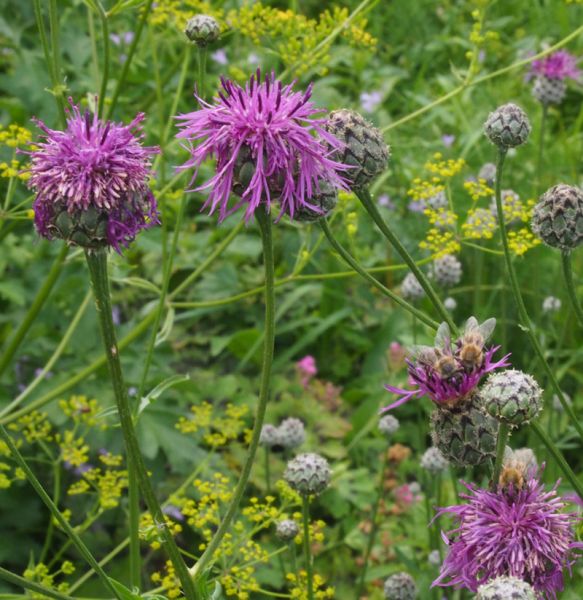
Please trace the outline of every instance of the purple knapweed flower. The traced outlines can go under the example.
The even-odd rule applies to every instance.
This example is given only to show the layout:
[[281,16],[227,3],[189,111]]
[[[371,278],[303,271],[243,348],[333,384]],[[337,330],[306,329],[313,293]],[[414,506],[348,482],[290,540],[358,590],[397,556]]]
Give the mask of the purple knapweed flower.
[[443,144],[446,148],[450,148],[456,140],[456,136],[452,134],[443,134],[441,138]]
[[497,369],[510,366],[507,360],[510,354],[497,361],[493,361],[493,356],[501,346],[485,348],[485,344],[495,326],[495,319],[489,319],[480,325],[473,316],[466,323],[462,337],[452,343],[450,331],[446,323],[442,323],[438,330],[434,347],[422,346],[415,348],[407,360],[410,390],[387,385],[384,387],[390,392],[401,395],[397,401],[382,410],[387,411],[397,407],[415,397],[427,396],[438,406],[451,406],[468,397],[485,375]]
[[228,64],[229,62],[227,54],[225,50],[223,49],[218,49],[210,55],[212,60],[218,64],[224,66]]
[[561,80],[569,78],[574,79],[578,79],[581,73],[577,66],[578,59],[567,51],[561,50],[549,55],[539,60],[533,60],[529,76],[537,76],[541,75],[550,79]]
[[[195,94],[201,109],[178,117],[182,131],[176,137],[188,141],[191,157],[180,169],[195,169],[192,185],[197,177],[199,166],[209,157],[217,157],[216,172],[211,179],[190,191],[210,190],[203,209],[209,207],[212,215],[218,208],[220,221],[245,205],[245,218],[248,222],[260,205],[270,212],[272,203],[277,200],[280,204],[280,218],[285,212],[292,218],[299,209],[305,208],[317,213],[323,212],[310,199],[321,191],[321,184],[325,182],[336,188],[347,189],[341,173],[351,168],[333,160],[331,155],[343,145],[324,129],[325,119],[313,117],[321,111],[310,101],[312,86],[305,92],[295,92],[292,84],[283,86],[273,73],[262,80],[258,69],[244,88],[229,80],[221,78],[222,89],[211,105]],[[228,206],[232,191],[241,197],[233,205]]]
[[309,381],[318,373],[316,361],[314,357],[310,355],[306,355],[296,363],[296,367],[301,379],[302,384],[304,388],[308,385]]
[[536,475],[531,474],[520,487],[511,483],[494,491],[485,490],[463,482],[469,493],[459,494],[467,503],[438,509],[436,518],[444,514],[452,515],[455,521],[455,528],[442,536],[449,550],[441,568],[440,575],[432,585],[463,587],[475,592],[480,585],[497,576],[514,576],[531,584],[540,598],[555,599],[557,591],[563,590],[563,569],[570,570],[574,560],[574,550],[583,546],[574,541],[573,526],[577,519],[575,515],[563,512],[567,503],[556,493],[557,483],[550,491],[546,491]]
[[[44,133],[42,140],[35,142],[32,150],[27,152],[31,158],[29,186],[37,194],[33,205],[35,226],[39,234],[47,239],[62,238],[73,244],[91,248],[109,246],[120,252],[122,246],[127,247],[139,231],[158,223],[157,204],[148,184],[151,173],[151,156],[159,152],[157,147],[142,146],[143,135],[141,125],[145,114],[139,113],[129,125],[102,120],[86,111],[83,115],[70,98],[72,111],[68,111],[66,131],[53,130],[37,119],[33,120]],[[93,225],[94,232],[81,234],[78,227]]]

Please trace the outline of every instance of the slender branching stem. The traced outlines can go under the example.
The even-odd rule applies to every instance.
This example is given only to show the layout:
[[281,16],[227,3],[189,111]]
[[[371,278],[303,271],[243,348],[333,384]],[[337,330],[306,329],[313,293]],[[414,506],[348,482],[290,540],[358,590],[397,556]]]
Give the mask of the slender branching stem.
[[574,283],[572,268],[571,253],[565,250],[562,254],[562,263],[564,278],[569,298],[578,321],[581,326],[583,326],[583,309],[577,295]]
[[262,237],[265,277],[265,319],[262,367],[260,381],[259,397],[251,439],[242,471],[227,510],[218,528],[198,562],[190,570],[197,581],[204,577],[207,570],[215,560],[215,552],[219,547],[235,516],[247,485],[256,454],[269,396],[274,349],[275,325],[275,301],[273,249],[271,216],[260,210],[255,213]]

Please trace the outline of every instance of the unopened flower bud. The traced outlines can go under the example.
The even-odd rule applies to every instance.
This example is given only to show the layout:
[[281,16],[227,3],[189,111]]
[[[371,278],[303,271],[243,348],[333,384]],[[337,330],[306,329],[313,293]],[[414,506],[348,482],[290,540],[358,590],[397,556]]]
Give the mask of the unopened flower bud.
[[301,446],[304,442],[306,437],[304,423],[299,419],[291,417],[282,421],[278,428],[279,443],[286,449],[292,449]]
[[529,583],[512,576],[502,576],[496,578],[481,586],[478,589],[476,600],[536,600],[535,591]]
[[534,81],[532,89],[532,93],[533,97],[544,105],[554,104],[556,105],[561,104],[565,97],[567,91],[567,87],[565,81],[560,79],[550,78],[541,74]]
[[390,438],[396,433],[399,428],[399,420],[392,415],[386,415],[380,419],[378,426],[379,430],[386,438]]
[[386,600],[414,600],[417,598],[418,592],[415,582],[411,576],[405,572],[400,572],[389,577],[384,584],[384,595]]
[[328,487],[331,476],[331,471],[327,460],[318,454],[312,453],[308,453],[299,455],[288,462],[284,474],[284,478],[293,489],[302,495],[316,495],[321,493]]
[[420,466],[425,470],[434,475],[446,470],[449,465],[447,460],[438,448],[434,447],[429,447],[422,456],[420,462]]
[[219,24],[215,18],[211,16],[202,14],[199,14],[189,19],[185,28],[185,33],[189,40],[195,43],[200,48],[204,48],[209,44],[217,40],[220,34],[220,28]]
[[290,519],[286,519],[277,522],[276,527],[276,534],[279,539],[285,542],[290,542],[298,535],[299,531],[299,527],[296,521]]
[[338,198],[337,190],[326,181],[322,180],[319,182],[320,190],[307,201],[318,208],[319,212],[312,210],[306,206],[300,207],[298,211],[294,214],[293,219],[302,222],[314,222],[321,218],[325,218],[330,214],[337,204]]
[[534,208],[531,224],[533,232],[548,245],[559,249],[565,253],[580,245],[583,241],[583,192],[578,188],[564,184],[560,184],[553,187],[543,194]]
[[526,114],[520,107],[512,103],[508,103],[498,108],[490,114],[485,124],[485,131],[486,135],[491,142],[502,150],[506,150],[521,145],[527,141],[531,128],[530,123]]
[[381,131],[368,122],[357,112],[346,109],[340,109],[330,113],[328,121],[324,128],[344,144],[343,148],[337,151],[336,161],[354,167],[342,174],[350,183],[351,188],[356,189],[366,188],[371,182],[376,177],[386,169],[390,153],[388,147],[383,138]]

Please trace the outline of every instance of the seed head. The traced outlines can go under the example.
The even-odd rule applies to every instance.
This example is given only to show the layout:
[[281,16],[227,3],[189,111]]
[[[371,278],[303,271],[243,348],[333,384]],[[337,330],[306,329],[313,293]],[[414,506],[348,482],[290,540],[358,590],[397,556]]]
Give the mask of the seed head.
[[434,260],[430,268],[429,273],[438,285],[445,287],[451,287],[457,285],[460,281],[462,277],[462,265],[455,255],[447,254]]
[[296,418],[291,417],[282,421],[278,428],[278,432],[279,442],[282,447],[286,449],[292,449],[301,446],[305,441],[306,434],[304,425],[302,421]]
[[220,32],[220,28],[219,24],[215,18],[211,16],[202,14],[199,14],[189,19],[185,28],[185,33],[189,40],[195,43],[200,48],[204,48],[219,38]]
[[271,424],[264,424],[261,430],[259,443],[263,446],[270,449],[281,445],[281,441],[279,432],[278,428]]
[[299,533],[299,527],[296,521],[290,519],[287,519],[276,522],[276,534],[279,539],[285,542],[289,542],[293,540]]
[[449,465],[448,461],[437,447],[429,447],[422,456],[420,462],[420,466],[425,470],[432,474],[437,474],[447,469]]
[[389,149],[380,131],[358,113],[347,109],[340,109],[330,113],[325,129],[343,143],[343,147],[337,151],[337,158],[338,162],[354,167],[345,172],[345,177],[349,180],[351,189],[359,189],[368,187],[372,180],[386,169],[390,154]]
[[392,415],[386,415],[380,419],[378,426],[380,432],[388,439],[392,437],[396,433],[399,428],[399,420]]
[[385,581],[384,588],[384,595],[386,600],[415,600],[418,594],[418,590],[414,579],[407,572],[400,572],[391,576]]
[[304,496],[321,494],[328,487],[331,476],[331,471],[327,460],[321,456],[314,453],[307,453],[299,455],[288,462],[284,474],[284,478],[293,489]]
[[512,103],[508,103],[498,108],[490,114],[485,124],[485,131],[486,135],[491,142],[503,150],[507,150],[525,143],[530,132],[531,128],[527,115],[520,107]]
[[532,418],[536,417],[542,408],[542,391],[538,384],[533,377],[521,371],[511,369],[491,375],[482,388],[480,393],[485,411],[494,418],[512,427],[516,427],[529,422]]
[[401,284],[401,293],[404,298],[411,301],[420,300],[425,296],[425,291],[421,286],[419,282],[413,273],[408,273],[403,280]]
[[550,189],[541,196],[533,211],[531,224],[533,232],[548,245],[564,252],[568,252],[579,246],[583,241],[583,192],[579,188],[563,184],[558,184]]
[[567,90],[567,86],[564,80],[552,79],[544,75],[541,75],[535,78],[532,88],[532,94],[534,98],[544,105],[556,104],[555,105],[561,104],[565,97]]

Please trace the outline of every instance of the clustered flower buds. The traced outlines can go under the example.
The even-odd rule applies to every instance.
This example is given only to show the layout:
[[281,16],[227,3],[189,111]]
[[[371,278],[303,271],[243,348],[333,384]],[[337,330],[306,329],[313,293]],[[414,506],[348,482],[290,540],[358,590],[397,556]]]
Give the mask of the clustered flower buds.
[[384,588],[384,595],[386,600],[414,600],[417,598],[418,592],[416,584],[411,575],[405,572],[400,572],[391,576],[385,581]]
[[502,150],[506,150],[521,145],[525,143],[531,130],[531,125],[525,112],[519,106],[509,103],[498,108],[490,114],[485,124],[485,131],[486,135],[491,142]]
[[489,415],[513,427],[521,426],[536,417],[542,408],[542,390],[532,376],[517,370],[508,370],[491,375],[481,390],[481,395],[484,408]]
[[287,463],[286,469],[284,473],[284,478],[287,482],[295,491],[304,496],[321,494],[328,487],[331,476],[331,471],[327,460],[321,456],[314,453],[307,453],[299,455]]
[[279,539],[285,542],[290,542],[298,535],[300,530],[298,525],[295,520],[287,519],[276,522],[276,534]]
[[541,196],[533,211],[531,224],[533,232],[548,245],[559,249],[564,252],[571,251],[583,242],[583,192],[579,188],[563,184],[558,184],[550,189]]
[[386,169],[390,154],[389,149],[384,140],[381,132],[358,113],[347,109],[340,109],[330,113],[326,127],[327,131],[343,143],[344,147],[336,151],[337,161],[353,168],[345,172],[345,177],[349,180],[349,184],[352,189],[366,188],[371,182],[376,177]]
[[199,14],[189,19],[185,28],[185,33],[189,40],[195,43],[200,48],[204,48],[211,43],[217,40],[220,34],[220,28],[219,24],[215,18],[211,16],[202,14]]
[[502,576],[492,580],[486,584],[479,586],[476,600],[536,600],[536,595],[531,585],[524,581],[512,576]]

